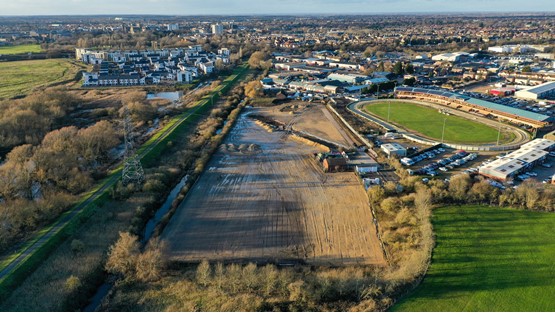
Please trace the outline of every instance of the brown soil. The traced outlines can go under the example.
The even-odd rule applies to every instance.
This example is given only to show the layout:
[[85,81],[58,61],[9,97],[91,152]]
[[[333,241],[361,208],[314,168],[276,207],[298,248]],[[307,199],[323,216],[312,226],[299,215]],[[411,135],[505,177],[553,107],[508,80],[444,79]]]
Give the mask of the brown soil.
[[[284,132],[268,132],[243,114],[219,151],[215,154],[197,183],[178,209],[162,235],[162,239],[168,242],[168,257],[174,261],[222,260],[265,261],[304,260],[312,264],[330,265],[353,264],[385,264],[372,221],[372,216],[364,190],[353,173],[324,174],[311,155],[319,149],[290,140]],[[225,147],[230,144],[237,146],[255,144],[261,149],[255,153],[231,153]],[[330,129],[334,126],[326,123],[321,127]]]
[[331,113],[326,109],[324,105],[320,104],[301,102],[294,102],[286,104],[260,109],[260,114],[289,125],[294,130],[306,132],[312,135],[335,142],[347,147],[351,147],[356,143],[349,135],[339,124],[333,117]]

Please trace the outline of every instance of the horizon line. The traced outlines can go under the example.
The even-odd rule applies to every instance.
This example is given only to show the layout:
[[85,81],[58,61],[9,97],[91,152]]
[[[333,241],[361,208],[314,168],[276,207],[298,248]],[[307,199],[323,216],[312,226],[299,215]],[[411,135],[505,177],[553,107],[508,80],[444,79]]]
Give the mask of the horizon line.
[[267,16],[354,16],[390,15],[463,15],[484,14],[507,15],[514,14],[555,15],[555,9],[550,11],[501,11],[497,10],[467,11],[430,11],[419,11],[397,12],[392,11],[370,12],[363,13],[357,12],[329,13],[266,13],[234,14],[230,13],[198,14],[192,14],[138,13],[109,13],[87,14],[80,13],[72,14],[0,14],[0,17],[80,17],[105,16],[110,17],[114,16],[118,17],[123,16],[143,16],[176,17],[212,17],[217,16],[240,17]]

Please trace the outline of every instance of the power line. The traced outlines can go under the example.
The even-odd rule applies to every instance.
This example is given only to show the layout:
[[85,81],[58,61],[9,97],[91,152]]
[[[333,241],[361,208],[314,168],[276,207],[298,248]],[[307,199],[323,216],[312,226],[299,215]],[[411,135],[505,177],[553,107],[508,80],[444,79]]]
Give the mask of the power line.
[[131,183],[138,185],[142,184],[144,181],[144,171],[141,163],[139,158],[134,152],[132,141],[130,137],[133,129],[129,114],[129,110],[126,108],[124,108],[123,125],[125,146],[124,163],[124,167],[122,171],[122,181],[123,185],[127,185]]

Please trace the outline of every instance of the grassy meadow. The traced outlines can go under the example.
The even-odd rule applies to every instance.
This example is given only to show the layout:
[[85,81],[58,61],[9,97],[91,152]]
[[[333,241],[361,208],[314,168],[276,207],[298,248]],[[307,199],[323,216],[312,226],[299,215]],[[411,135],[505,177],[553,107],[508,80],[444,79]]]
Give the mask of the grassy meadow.
[[48,59],[44,60],[17,61],[11,62],[0,62],[0,94],[0,99],[10,98],[27,94],[35,88],[66,80],[73,79],[80,68],[67,60],[59,59]]
[[24,44],[26,45],[6,46],[0,46],[0,55],[10,55],[26,53],[39,53],[43,50],[42,49],[39,44]]
[[437,245],[433,253],[431,266],[421,285],[413,292],[393,307],[393,311],[555,311],[555,237],[553,233],[555,229],[555,214],[502,208],[473,206],[462,207],[444,207],[433,211],[433,222]]

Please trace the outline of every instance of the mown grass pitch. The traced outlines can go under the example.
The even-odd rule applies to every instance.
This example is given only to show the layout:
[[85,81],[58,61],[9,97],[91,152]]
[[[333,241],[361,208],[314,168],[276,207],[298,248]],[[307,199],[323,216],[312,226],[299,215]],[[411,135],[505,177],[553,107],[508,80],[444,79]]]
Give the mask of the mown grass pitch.
[[[390,111],[390,121],[410,130],[414,131],[427,137],[440,141],[442,137],[444,119],[447,118],[445,130],[445,142],[472,144],[495,143],[497,140],[498,130],[484,124],[466,119],[458,116],[441,114],[435,109],[418,105],[413,103],[398,101],[392,101]],[[387,121],[389,106],[388,102],[378,102],[366,105],[364,109],[368,112],[372,113]]]
[[15,61],[13,62],[0,62],[0,99],[13,97],[21,95],[25,95],[35,88],[41,86],[45,86],[56,82],[73,79],[80,68],[73,64],[67,60],[59,59],[47,59],[45,60]]
[[423,282],[415,291],[392,308],[397,311],[555,311],[555,214],[508,209],[473,206],[440,208],[433,211],[433,222],[437,245],[433,253],[432,264]]
[[1,46],[0,49],[0,55],[9,55],[27,53],[39,53],[43,50],[42,49],[39,44],[27,44],[27,45],[5,46]]

